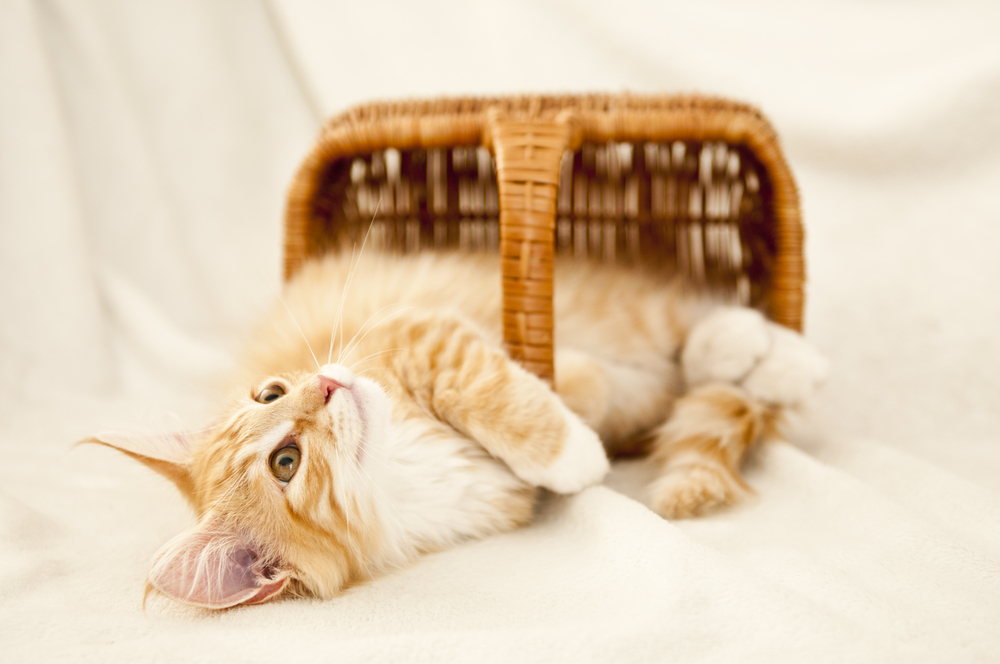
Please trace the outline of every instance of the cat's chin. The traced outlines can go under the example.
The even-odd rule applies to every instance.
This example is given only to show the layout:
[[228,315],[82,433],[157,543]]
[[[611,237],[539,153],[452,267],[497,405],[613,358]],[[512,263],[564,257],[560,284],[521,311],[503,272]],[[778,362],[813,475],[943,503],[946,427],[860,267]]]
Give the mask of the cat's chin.
[[364,403],[364,399],[355,388],[348,388],[347,391],[353,402],[358,419],[361,425],[362,432],[358,439],[357,448],[355,454],[355,460],[360,465],[363,461],[365,454],[367,444],[371,434],[372,426]]
[[[373,447],[384,438],[389,418],[390,406],[388,397],[378,384],[364,378],[351,376],[348,382],[341,381],[345,386],[342,390],[349,401],[360,424],[361,432],[357,439],[357,447],[354,453],[355,460],[360,466]],[[344,402],[336,403],[332,398],[326,407],[331,416],[336,417],[343,414]]]

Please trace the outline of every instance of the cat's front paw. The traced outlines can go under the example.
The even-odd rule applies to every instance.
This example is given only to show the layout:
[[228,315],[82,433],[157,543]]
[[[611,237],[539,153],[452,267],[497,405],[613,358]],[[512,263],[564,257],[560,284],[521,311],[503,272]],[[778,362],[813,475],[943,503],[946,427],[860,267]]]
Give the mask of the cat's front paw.
[[543,487],[558,493],[568,494],[577,492],[583,489],[601,482],[610,469],[608,458],[598,435],[576,415],[560,403],[567,427],[567,434],[558,455],[548,467],[523,470],[517,473],[522,479],[535,486]]
[[688,518],[702,515],[735,503],[740,499],[745,491],[729,470],[716,464],[699,464],[695,463],[668,467],[662,476],[653,482],[649,488],[652,507],[661,515],[670,519]]

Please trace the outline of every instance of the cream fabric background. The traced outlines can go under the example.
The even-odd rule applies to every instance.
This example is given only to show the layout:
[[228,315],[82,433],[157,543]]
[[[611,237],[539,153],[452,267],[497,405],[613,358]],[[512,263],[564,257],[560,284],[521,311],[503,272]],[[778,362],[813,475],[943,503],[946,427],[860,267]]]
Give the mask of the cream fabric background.
[[[0,0],[0,452],[0,660],[206,661],[286,658],[439,661],[992,661],[1000,657],[1000,207],[1000,12],[992,2],[734,2],[666,3],[528,2],[329,3],[310,0],[246,1]],[[801,189],[808,235],[808,336],[833,362],[832,378],[789,444],[768,446],[747,472],[759,496],[738,508],[708,519],[668,524],[641,506],[642,464],[621,464],[606,486],[549,503],[533,527],[435,556],[330,602],[284,602],[208,616],[158,603],[140,611],[142,577],[152,552],[192,520],[171,487],[125,458],[70,443],[103,427],[198,425],[205,381],[225,367],[232,342],[278,286],[283,190],[325,115],[366,99],[415,95],[626,89],[636,91],[698,91],[742,98],[759,105],[776,125]]]

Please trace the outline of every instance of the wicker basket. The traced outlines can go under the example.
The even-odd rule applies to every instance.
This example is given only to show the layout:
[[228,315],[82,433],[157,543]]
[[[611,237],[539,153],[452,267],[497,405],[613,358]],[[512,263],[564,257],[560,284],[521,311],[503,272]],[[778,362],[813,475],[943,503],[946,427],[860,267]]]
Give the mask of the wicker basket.
[[694,96],[585,95],[447,99],[374,104],[357,107],[328,121],[290,186],[286,215],[285,278],[293,276],[303,261],[344,243],[359,242],[371,224],[370,244],[403,252],[449,247],[499,253],[503,287],[503,330],[509,355],[546,380],[553,381],[553,256],[558,254],[653,266],[670,275],[681,274],[707,287],[726,290],[790,328],[801,329],[804,278],[803,237],[797,191],[771,126],[755,108],[727,100]]

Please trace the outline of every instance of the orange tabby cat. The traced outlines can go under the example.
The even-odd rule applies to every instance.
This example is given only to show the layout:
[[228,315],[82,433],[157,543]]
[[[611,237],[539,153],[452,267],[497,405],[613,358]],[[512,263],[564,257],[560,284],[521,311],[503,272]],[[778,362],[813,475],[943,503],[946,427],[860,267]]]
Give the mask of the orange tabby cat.
[[213,427],[202,435],[167,435],[152,439],[105,435],[89,440],[118,448],[172,480],[197,512],[200,521],[157,552],[147,585],[185,603],[214,608],[261,602],[287,593],[331,597],[343,588],[409,562],[421,553],[518,527],[532,517],[537,486],[569,494],[601,481],[609,467],[604,449],[618,453],[642,439],[663,471],[650,489],[654,505],[665,517],[687,517],[736,501],[746,488],[737,471],[746,451],[771,428],[783,407],[800,403],[824,376],[825,362],[797,335],[768,322],[756,311],[712,304],[636,271],[576,262],[557,263],[556,392],[511,361],[501,349],[500,283],[495,256],[424,254],[403,257],[373,253],[360,260],[354,280],[350,257],[336,254],[304,267],[251,339],[241,363],[234,396]]

